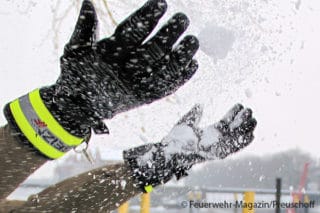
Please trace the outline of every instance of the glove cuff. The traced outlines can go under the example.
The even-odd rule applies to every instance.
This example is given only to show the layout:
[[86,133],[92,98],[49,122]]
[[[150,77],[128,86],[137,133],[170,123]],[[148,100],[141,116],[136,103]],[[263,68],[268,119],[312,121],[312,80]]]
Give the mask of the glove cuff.
[[83,108],[84,104],[80,97],[74,97],[60,94],[57,90],[55,85],[47,87],[40,88],[40,94],[46,106],[52,114],[59,122],[62,127],[66,130],[72,134],[81,138],[86,136],[90,134],[91,128],[97,134],[109,134],[109,130],[103,121],[95,116],[93,112],[89,111],[85,108]]
[[125,162],[131,169],[133,173],[134,178],[138,181],[138,184],[143,192],[152,192],[153,188],[161,184],[165,183],[171,179],[173,175],[170,169],[166,167],[165,158],[162,147],[161,148],[162,144],[158,143],[159,144],[148,144],[137,147],[127,150],[123,151],[123,157]]
[[133,172],[133,175],[137,180],[143,192],[150,192],[152,188],[165,183],[172,179],[173,175],[178,179],[188,175],[187,172],[192,166],[196,162],[201,158],[202,159],[200,155],[194,154],[190,154],[176,153],[168,154],[167,145],[162,143],[157,143],[155,144],[150,144],[144,145],[127,150],[123,152],[123,156],[125,163],[127,163]]
[[78,137],[71,134],[62,127],[50,112],[44,103],[40,95],[40,90],[37,89],[17,99],[6,105],[5,110],[5,115],[8,121],[11,125],[16,127],[17,131],[23,135],[39,152],[51,159],[56,159],[64,155],[69,150],[85,141],[86,137]]

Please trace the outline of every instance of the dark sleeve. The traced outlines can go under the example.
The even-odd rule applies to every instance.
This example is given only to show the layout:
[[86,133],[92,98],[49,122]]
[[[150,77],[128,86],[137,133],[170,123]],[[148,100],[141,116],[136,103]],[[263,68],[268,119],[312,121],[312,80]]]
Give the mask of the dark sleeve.
[[94,212],[108,212],[117,208],[122,204],[131,198],[141,193],[140,187],[138,187],[130,169],[124,163],[117,163],[119,164],[108,165],[65,180],[65,181],[59,183],[48,188],[36,195],[30,197],[26,203],[20,208],[12,212]]
[[5,199],[10,193],[16,189],[21,182],[22,182],[31,174],[48,160],[30,145],[30,143],[21,139],[21,135],[8,125],[4,125],[6,126],[0,128],[0,187],[0,200]]

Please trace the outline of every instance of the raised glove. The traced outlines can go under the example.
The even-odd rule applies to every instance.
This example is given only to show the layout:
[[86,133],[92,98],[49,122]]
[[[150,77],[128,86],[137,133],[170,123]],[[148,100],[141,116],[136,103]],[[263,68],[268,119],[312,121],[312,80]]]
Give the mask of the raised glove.
[[88,141],[92,128],[97,133],[105,133],[109,132],[102,119],[111,118],[116,114],[156,100],[172,93],[190,78],[197,69],[197,62],[192,59],[198,48],[198,40],[193,36],[187,36],[173,49],[173,45],[187,28],[189,21],[185,15],[180,13],[173,16],[150,40],[145,41],[155,27],[159,20],[165,12],[167,7],[165,0],[151,0],[121,23],[111,37],[96,41],[97,18],[95,10],[90,0],[84,0],[78,20],[70,40],[65,47],[64,53],[61,59],[61,74],[54,85],[36,90],[8,104],[4,111],[9,124],[18,132],[23,141],[29,142],[44,155],[50,158],[59,158],[66,152],[84,141]]
[[49,102],[53,98],[59,111],[62,115],[61,119],[72,119],[81,126],[89,126],[97,130],[102,129],[95,127],[103,126],[101,119],[111,118],[116,114],[153,101],[159,99],[172,93],[190,78],[197,69],[197,62],[192,59],[199,46],[198,41],[194,36],[187,36],[173,49],[174,44],[186,29],[189,23],[188,17],[181,13],[174,15],[150,40],[145,41],[155,27],[159,20],[165,12],[167,7],[165,0],[150,0],[145,5],[130,16],[119,25],[111,37],[96,41],[96,29],[97,21],[95,11],[91,1],[84,1],[77,25],[73,34],[65,49],[64,54],[61,58],[61,74],[56,84],[50,88],[51,94],[44,91],[42,95],[50,98],[43,97]]
[[222,159],[236,152],[249,145],[254,138],[253,133],[256,125],[256,121],[252,116],[252,111],[249,109],[244,109],[242,105],[237,104],[230,110],[222,120],[203,129],[197,127],[202,115],[202,109],[198,104],[190,111],[177,123],[166,137],[159,143],[153,144],[149,144],[134,148],[124,151],[124,161],[129,164],[136,178],[144,191],[150,191],[152,187],[165,183],[175,175],[178,179],[187,175],[187,171],[195,164],[209,160]]

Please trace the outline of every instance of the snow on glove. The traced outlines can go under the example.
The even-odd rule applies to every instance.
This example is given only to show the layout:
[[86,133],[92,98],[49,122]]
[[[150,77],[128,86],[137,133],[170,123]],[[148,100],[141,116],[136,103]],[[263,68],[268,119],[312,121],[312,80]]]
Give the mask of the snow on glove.
[[165,183],[171,179],[175,175],[178,179],[187,175],[187,171],[195,164],[209,160],[222,159],[231,154],[236,152],[250,144],[253,139],[253,132],[256,125],[256,121],[252,116],[252,111],[249,109],[244,109],[242,105],[237,104],[230,110],[222,120],[203,129],[198,129],[198,124],[201,118],[202,112],[201,106],[197,105],[190,111],[177,123],[166,137],[159,143],[153,144],[149,144],[134,148],[124,151],[124,156],[125,162],[129,164],[134,174],[145,192],[151,191],[152,187]]
[[166,11],[167,5],[165,0],[150,0],[145,5],[130,16],[119,25],[111,37],[96,41],[96,28],[97,22],[95,10],[90,1],[84,1],[83,8],[74,32],[69,42],[65,48],[64,54],[61,59],[61,74],[56,84],[51,88],[55,104],[68,120],[74,117],[79,118],[77,122],[83,126],[87,125],[92,127],[96,130],[104,129],[102,119],[111,118],[116,114],[153,101],[159,99],[172,93],[190,78],[195,72],[198,66],[196,61],[192,59],[199,46],[195,36],[187,36],[173,49],[174,44],[186,29],[189,23],[188,18],[183,14],[179,13],[175,15],[149,40],[145,41],[157,24],[159,20]]
[[151,33],[166,10],[167,6],[165,0],[150,0],[141,8],[135,12],[120,24],[111,37],[96,41],[97,16],[92,3],[88,0],[84,0],[76,26],[70,40],[65,47],[64,53],[61,59],[61,74],[54,85],[36,90],[8,104],[5,108],[5,114],[10,125],[20,133],[24,141],[29,141],[36,149],[49,158],[59,158],[66,152],[89,138],[92,128],[97,133],[105,133],[109,132],[102,119],[111,118],[116,114],[156,100],[172,93],[190,78],[195,72],[198,66],[196,61],[192,59],[199,46],[198,41],[194,36],[187,36],[173,49],[174,44],[186,29],[189,23],[188,18],[183,14],[179,13],[174,16],[149,40],[145,41]]

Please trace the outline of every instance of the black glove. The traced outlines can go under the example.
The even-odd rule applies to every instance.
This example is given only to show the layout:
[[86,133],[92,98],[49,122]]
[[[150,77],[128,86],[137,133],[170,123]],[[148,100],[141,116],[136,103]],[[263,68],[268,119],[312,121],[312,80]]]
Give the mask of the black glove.
[[173,49],[174,44],[186,29],[189,23],[188,18],[183,14],[179,13],[175,15],[149,40],[145,41],[155,27],[159,20],[165,12],[167,7],[165,0],[151,0],[125,20],[119,25],[111,37],[96,41],[96,31],[97,21],[95,11],[91,1],[85,0],[82,7],[74,32],[69,42],[65,47],[64,54],[61,58],[61,74],[56,84],[50,87],[41,89],[41,95],[48,107],[61,124],[78,135],[82,136],[88,132],[90,126],[99,133],[108,132],[101,119],[111,118],[116,114],[153,101],[159,99],[172,93],[188,80],[195,72],[198,66],[196,61],[192,59],[199,46],[198,41],[195,36],[187,36]]
[[92,128],[98,133],[105,133],[109,132],[102,119],[111,118],[116,114],[156,100],[172,93],[192,76],[197,68],[197,62],[192,58],[199,46],[197,39],[193,36],[186,36],[175,49],[172,46],[186,29],[189,22],[185,14],[178,14],[171,18],[166,25],[149,40],[144,42],[150,34],[165,11],[167,6],[165,0],[150,0],[140,9],[134,13],[118,26],[113,36],[96,42],[97,17],[93,6],[89,0],[84,0],[75,29],[61,59],[61,73],[55,85],[35,90],[17,99],[6,105],[4,112],[10,126],[21,136],[21,140],[31,144],[44,155],[53,159],[63,156],[67,151],[84,142],[88,142]]
[[202,109],[198,104],[190,111],[175,125],[171,131],[160,143],[144,145],[124,151],[123,156],[125,161],[131,168],[134,175],[144,191],[150,191],[150,188],[168,182],[174,175],[178,179],[187,175],[187,171],[195,164],[209,160],[222,159],[236,152],[249,145],[253,139],[253,132],[256,125],[256,121],[252,116],[252,111],[249,109],[244,109],[242,105],[238,104],[232,108],[222,120],[215,124],[209,126],[204,129],[200,129],[197,127],[202,115]]

